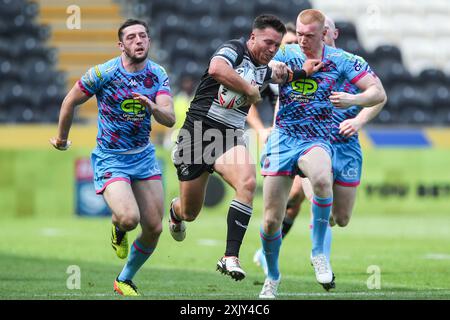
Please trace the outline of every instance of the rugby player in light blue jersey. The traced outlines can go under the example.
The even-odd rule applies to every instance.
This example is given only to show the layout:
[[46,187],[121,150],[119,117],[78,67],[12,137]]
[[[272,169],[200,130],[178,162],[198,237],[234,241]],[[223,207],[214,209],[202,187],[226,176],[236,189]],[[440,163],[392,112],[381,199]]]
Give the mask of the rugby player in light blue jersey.
[[50,139],[51,144],[58,150],[67,150],[70,145],[68,138],[75,107],[85,102],[95,94],[98,106],[98,126],[97,145],[92,154],[91,159],[94,172],[94,183],[97,194],[102,194],[112,213],[112,246],[119,258],[124,259],[128,256],[127,232],[133,230],[140,223],[142,230],[131,246],[129,258],[125,266],[114,282],[114,290],[117,294],[134,296],[140,295],[132,279],[155,249],[162,229],[163,207],[164,194],[161,179],[161,172],[155,157],[155,149],[149,138],[151,127],[151,117],[163,125],[170,127],[174,125],[175,118],[168,76],[162,67],[147,58],[150,42],[148,28],[145,22],[129,19],[122,24],[118,31],[119,44],[121,55],[102,64],[93,67],[76,83],[64,99],[61,108],[57,137]]
[[[324,253],[324,241],[333,202],[332,156],[333,152],[330,139],[332,127],[332,114],[333,106],[343,108],[355,105],[362,107],[370,107],[383,102],[387,98],[380,82],[367,71],[367,64],[358,57],[342,50],[325,45],[323,41],[326,34],[325,17],[319,10],[309,9],[301,12],[297,19],[297,30],[298,44],[288,45],[281,47],[274,59],[285,63],[294,71],[301,67],[305,59],[321,59],[325,66],[318,72],[304,80],[290,82],[280,86],[280,107],[275,120],[275,126],[270,135],[261,158],[262,173],[265,177],[263,186],[264,214],[261,230],[261,238],[267,265],[267,277],[260,294],[260,298],[272,298],[276,296],[281,277],[278,267],[278,259],[281,242],[281,226],[286,208],[288,197],[292,184],[292,176],[299,174],[308,178],[312,185],[313,240],[311,260],[318,282],[326,289],[332,288],[334,276],[329,261]],[[353,94],[335,91],[346,80],[357,86],[361,93]]]
[[[333,160],[333,201],[331,221],[332,225],[336,224],[343,227],[349,223],[356,197],[356,189],[360,183],[362,168],[362,154],[357,132],[378,114],[384,106],[386,101],[369,108],[361,108],[357,106],[353,106],[346,109],[333,108],[333,121],[331,135],[331,143],[334,151]],[[302,179],[297,175],[294,179],[290,192],[282,227],[283,240],[290,230],[300,210],[301,205],[305,197],[311,200],[312,196],[311,186],[308,179]],[[335,48],[335,40],[339,37],[339,32],[332,18],[326,17],[325,26],[327,32],[324,38],[324,43]],[[330,260],[332,234],[331,225],[327,229],[324,242],[324,255]],[[261,266],[267,276],[267,264],[261,248],[254,254],[254,262]],[[354,85],[345,80],[339,91],[357,94],[360,90]],[[256,121],[257,123],[259,115],[255,113]],[[372,72],[368,64],[367,71]]]

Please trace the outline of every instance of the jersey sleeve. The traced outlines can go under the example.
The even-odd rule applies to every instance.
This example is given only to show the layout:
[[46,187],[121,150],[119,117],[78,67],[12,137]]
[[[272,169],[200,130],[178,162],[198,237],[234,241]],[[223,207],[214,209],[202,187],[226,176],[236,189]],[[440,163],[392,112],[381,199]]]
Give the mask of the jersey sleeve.
[[164,68],[160,66],[158,72],[159,86],[156,93],[156,96],[165,94],[166,95],[172,96],[168,75]]
[[367,62],[362,58],[356,55],[351,54],[346,52],[344,52],[343,56],[343,60],[342,64],[344,76],[351,84],[355,84],[357,82],[362,78],[369,73],[369,67]]
[[236,40],[232,40],[227,42],[226,42],[216,50],[211,59],[218,57],[224,60],[233,68],[237,66],[242,62],[244,54],[245,49],[242,43]]
[[95,66],[91,68],[82,76],[78,82],[80,88],[86,95],[91,96],[97,93],[102,87],[107,80],[108,72],[105,70],[111,70],[111,66],[109,62],[103,64]]

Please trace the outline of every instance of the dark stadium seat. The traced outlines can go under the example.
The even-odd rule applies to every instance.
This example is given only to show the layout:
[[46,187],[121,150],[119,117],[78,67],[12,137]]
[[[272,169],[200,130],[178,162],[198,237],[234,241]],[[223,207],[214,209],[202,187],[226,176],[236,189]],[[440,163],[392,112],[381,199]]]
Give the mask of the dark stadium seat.
[[176,39],[175,45],[172,50],[171,53],[171,64],[175,64],[177,61],[182,59],[187,60],[193,60],[197,57],[196,56],[195,46],[193,46],[190,39],[184,37],[180,37],[177,41]]
[[182,1],[179,1],[180,6],[182,11],[185,16],[190,18],[201,17],[207,15],[211,15],[212,11],[214,11],[214,8],[215,2],[207,0],[186,0]]
[[162,48],[167,49],[173,46],[178,38],[184,36],[188,34],[186,26],[186,22],[184,18],[176,15],[171,14],[171,15],[163,17],[165,18],[159,22],[160,26],[160,35],[157,37],[161,44]]
[[366,57],[367,53],[359,42],[356,38],[348,37],[339,37],[336,42],[336,46],[345,50],[353,54],[360,55],[358,56]]
[[356,28],[354,24],[350,22],[346,21],[337,21],[336,23],[335,21],[335,25],[339,30],[339,37],[350,38],[354,39],[358,39]]
[[399,113],[399,117],[395,120],[399,123],[406,124],[427,125],[433,123],[433,112],[432,108],[433,106],[429,98],[423,93],[422,88],[414,85],[406,84],[398,84],[395,88],[389,91],[388,96],[388,103],[387,108]]
[[21,67],[12,60],[10,60],[7,58],[1,59],[0,57],[0,78],[5,80],[6,81],[13,81],[20,82],[24,73],[20,68]]
[[413,82],[413,78],[409,71],[404,67],[404,65],[398,62],[386,61],[381,61],[377,60],[378,63],[371,64],[371,66],[374,71],[381,80],[386,88],[388,88],[399,83],[409,83]]
[[253,17],[255,17],[261,14],[273,14],[279,16],[279,18],[283,18],[282,16],[287,11],[284,9],[286,6],[286,2],[282,1],[279,1],[275,2],[270,0],[255,0],[254,4],[253,13]]
[[382,111],[371,121],[371,124],[376,124],[387,125],[397,121],[398,116],[398,112],[394,110],[391,109],[386,105]]
[[438,110],[436,114],[435,113],[434,122],[435,124],[443,126],[449,126],[450,124],[450,109],[442,109]]
[[177,13],[175,12],[181,11],[181,6],[180,1],[176,0],[148,0],[146,1],[140,1],[143,3],[150,5],[150,14],[152,15],[157,14],[161,11],[168,12]]
[[39,4],[36,2],[27,2],[21,11],[22,13],[27,19],[32,20],[36,18],[38,16],[39,12]]
[[444,84],[436,84],[435,86],[431,85],[427,87],[427,97],[431,102],[433,107],[433,111],[444,110],[450,110],[450,87]]
[[200,39],[203,41],[211,39],[216,37],[225,38],[227,33],[228,29],[226,29],[211,16],[206,14],[205,16],[197,17],[193,19],[188,19],[186,25],[188,34],[196,34],[195,41]]
[[393,61],[402,62],[402,57],[400,49],[396,46],[390,45],[382,45],[377,47],[374,51],[374,55],[376,56],[379,61],[388,61],[386,60]]
[[291,22],[295,23],[296,17],[300,11],[304,11],[303,10],[312,8],[311,2],[308,0],[287,0],[286,3],[285,10],[288,10],[287,14],[288,13],[292,16],[291,21]]
[[398,122],[402,124],[408,125],[412,125],[425,126],[431,124],[433,121],[432,115],[425,110],[419,106],[405,106],[400,112]]
[[420,72],[419,77],[420,82],[424,85],[428,85],[429,83],[438,84],[445,84],[447,81],[447,77],[445,73],[441,70],[429,68],[430,69],[425,69]]
[[250,35],[253,21],[251,18],[243,16],[236,16],[232,21],[230,26],[228,38],[230,39],[234,39],[238,38],[243,37],[247,38]]
[[11,0],[0,0],[0,12],[2,12],[2,15],[6,17],[8,16],[11,17],[16,16],[21,13],[21,12],[25,5],[25,1],[23,0],[19,0],[15,1]]
[[252,16],[253,12],[253,1],[229,0],[222,0],[224,1],[219,1],[218,6],[218,16],[220,20],[232,20],[235,16],[239,15]]

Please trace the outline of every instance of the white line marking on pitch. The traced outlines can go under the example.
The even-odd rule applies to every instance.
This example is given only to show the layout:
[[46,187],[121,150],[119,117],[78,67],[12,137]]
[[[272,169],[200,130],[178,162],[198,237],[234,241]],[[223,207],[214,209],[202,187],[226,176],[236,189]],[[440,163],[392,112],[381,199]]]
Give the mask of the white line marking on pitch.
[[426,259],[437,260],[450,260],[450,254],[434,253],[429,253],[431,254],[427,254],[423,257]]
[[210,246],[216,246],[221,245],[222,242],[218,240],[212,239],[199,239],[198,242],[199,245]]

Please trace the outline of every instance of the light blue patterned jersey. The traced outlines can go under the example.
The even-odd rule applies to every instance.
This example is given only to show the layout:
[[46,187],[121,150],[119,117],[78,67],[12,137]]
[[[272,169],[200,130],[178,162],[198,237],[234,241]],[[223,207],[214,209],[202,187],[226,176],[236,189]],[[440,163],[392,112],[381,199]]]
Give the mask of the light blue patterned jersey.
[[146,146],[149,142],[149,136],[151,129],[151,113],[137,100],[133,99],[132,92],[136,92],[146,96],[154,102],[157,95],[164,94],[171,94],[167,73],[161,66],[149,60],[143,70],[135,73],[130,73],[125,70],[122,64],[120,56],[110,60],[103,64],[92,67],[86,73],[77,83],[83,92],[89,96],[96,95],[98,108],[98,126],[97,145],[101,150],[109,152],[122,152]]
[[[339,49],[325,45],[322,53],[323,68],[316,73],[306,79],[289,82],[280,86],[279,95],[280,107],[275,120],[276,126],[282,133],[304,140],[316,140],[321,139],[330,140],[332,125],[333,106],[329,99],[332,91],[336,91],[346,79],[352,85],[367,74],[367,63],[359,57]],[[285,63],[293,70],[300,70],[306,58],[298,44],[281,46],[274,59]]]

